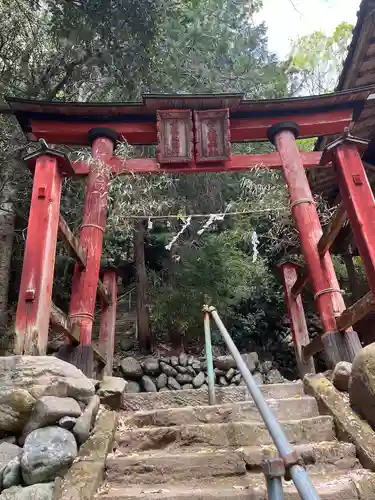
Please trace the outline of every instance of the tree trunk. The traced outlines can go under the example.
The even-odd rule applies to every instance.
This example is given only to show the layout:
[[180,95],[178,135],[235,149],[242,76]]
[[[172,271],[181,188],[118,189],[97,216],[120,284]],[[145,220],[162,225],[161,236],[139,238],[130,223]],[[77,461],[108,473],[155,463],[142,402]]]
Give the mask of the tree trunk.
[[136,292],[137,314],[138,338],[141,351],[145,353],[150,353],[153,348],[153,344],[151,335],[150,324],[148,300],[147,294],[148,282],[145,261],[144,243],[145,231],[144,221],[140,220],[137,224],[134,234],[134,252],[136,275]]
[[0,327],[1,347],[7,349],[11,345],[2,345],[4,342],[11,343],[11,339],[5,334],[7,330],[9,321],[8,310],[8,297],[10,274],[12,252],[15,226],[15,220],[14,201],[16,193],[12,177],[14,172],[13,169],[17,168],[16,161],[9,161],[2,164],[1,184],[2,188],[0,192]]

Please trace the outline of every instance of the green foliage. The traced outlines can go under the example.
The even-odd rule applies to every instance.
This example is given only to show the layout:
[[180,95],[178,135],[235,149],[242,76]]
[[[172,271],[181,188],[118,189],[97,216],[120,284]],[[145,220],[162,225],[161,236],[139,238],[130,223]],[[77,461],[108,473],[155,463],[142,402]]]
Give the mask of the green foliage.
[[272,311],[267,306],[276,302],[274,292],[275,280],[269,270],[265,259],[259,258],[253,263],[250,255],[243,248],[243,235],[238,231],[228,231],[207,234],[193,249],[184,248],[181,252],[179,260],[175,267],[175,273],[171,283],[161,280],[151,290],[152,305],[151,314],[154,327],[158,333],[164,334],[169,331],[177,331],[187,342],[199,338],[202,342],[202,304],[215,305],[228,328],[237,330],[241,328],[239,318],[248,318],[243,340],[255,339],[269,327],[269,320],[272,315],[280,316],[280,311],[276,308]]
[[310,34],[299,37],[293,44],[290,56],[288,72],[294,80],[292,82],[292,90],[297,94],[305,93],[313,95],[332,91],[336,84],[338,76],[347,53],[347,48],[351,39],[353,26],[347,23],[341,23],[336,28],[333,34],[330,36],[325,35],[322,31],[316,31]]

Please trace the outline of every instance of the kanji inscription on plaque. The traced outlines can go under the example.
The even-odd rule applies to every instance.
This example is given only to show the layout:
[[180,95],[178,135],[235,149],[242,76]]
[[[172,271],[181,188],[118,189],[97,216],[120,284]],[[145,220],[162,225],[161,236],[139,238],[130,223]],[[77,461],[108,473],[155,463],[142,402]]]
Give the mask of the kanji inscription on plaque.
[[194,111],[196,162],[225,161],[230,159],[231,154],[231,150],[229,124],[229,109],[217,109],[219,110]]
[[190,110],[158,110],[157,115],[158,142],[157,157],[160,163],[184,163],[193,161],[193,145],[192,114]]

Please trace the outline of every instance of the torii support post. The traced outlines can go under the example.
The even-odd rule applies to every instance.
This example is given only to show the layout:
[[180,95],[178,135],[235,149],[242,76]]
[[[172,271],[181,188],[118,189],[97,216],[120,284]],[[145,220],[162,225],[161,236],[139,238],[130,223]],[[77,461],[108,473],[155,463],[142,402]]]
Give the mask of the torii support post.
[[355,143],[346,142],[344,138],[343,140],[333,151],[333,161],[337,171],[340,190],[343,202],[345,206],[358,249],[362,259],[370,288],[375,298],[375,201],[374,196],[358,151]]
[[74,351],[71,362],[81,369],[86,376],[93,377],[93,351],[91,343],[93,321],[99,274],[103,240],[106,225],[108,192],[109,170],[106,163],[112,156],[117,136],[113,131],[108,129],[99,128],[91,130],[89,134],[92,145],[92,154],[94,161],[86,180],[86,187],[83,218],[80,234],[80,245],[86,252],[86,268],[82,269],[77,263],[74,271],[69,316],[72,322],[80,325],[80,344]]
[[36,160],[26,243],[15,325],[15,354],[45,355],[47,349],[54,269],[61,195],[62,180],[58,164],[58,156],[42,154]]
[[291,205],[292,212],[299,232],[302,251],[311,279],[316,304],[324,331],[322,339],[327,362],[331,367],[341,360],[352,361],[361,347],[357,334],[351,330],[342,333],[337,330],[335,317],[339,316],[345,309],[345,305],[330,255],[328,251],[320,258],[318,244],[323,233],[308,181],[296,143],[299,132],[299,126],[293,122],[280,122],[269,129],[269,140],[274,143],[280,155],[284,177],[287,184]]
[[106,361],[106,364],[104,370],[104,375],[112,376],[114,350],[115,338],[116,311],[117,299],[117,276],[115,271],[111,270],[105,270],[103,276],[103,285],[110,294],[111,298],[111,302],[108,304],[101,298],[100,328],[99,339],[99,349]]
[[293,341],[296,357],[299,374],[301,379],[307,374],[315,374],[315,367],[313,357],[311,357],[306,362],[303,357],[302,347],[310,343],[304,310],[302,302],[301,295],[294,297],[292,289],[297,280],[298,274],[297,270],[299,266],[293,263],[285,262],[278,265],[283,281],[284,297],[290,319]]

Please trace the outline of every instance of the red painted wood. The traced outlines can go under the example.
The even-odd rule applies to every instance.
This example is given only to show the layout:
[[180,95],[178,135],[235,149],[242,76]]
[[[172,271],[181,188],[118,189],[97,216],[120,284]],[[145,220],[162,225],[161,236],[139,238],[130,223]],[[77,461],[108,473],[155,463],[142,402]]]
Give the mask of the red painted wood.
[[100,326],[99,341],[99,349],[106,361],[104,372],[104,375],[112,375],[114,350],[115,338],[116,315],[117,297],[117,276],[115,271],[109,270],[104,270],[103,283],[106,289],[110,292],[112,299],[111,303],[107,305],[101,300]]
[[333,153],[334,161],[337,171],[340,190],[343,202],[345,206],[358,249],[361,255],[370,288],[375,297],[375,199],[359,154],[354,144],[345,143],[338,146]]
[[98,162],[93,164],[87,177],[82,228],[80,232],[80,246],[86,253],[86,267],[83,271],[76,263],[73,279],[69,316],[73,322],[77,322],[80,326],[80,345],[90,345],[94,310],[96,298],[103,239],[106,223],[109,173],[105,165],[113,153],[113,142],[106,138],[99,138],[94,141],[92,148],[92,156]]
[[[161,165],[154,159],[130,159],[125,161],[118,157],[114,156],[107,162],[111,168],[111,173],[115,175],[124,175],[132,173],[149,174],[171,173],[184,174],[204,172],[224,172],[245,171],[255,167],[262,169],[282,169],[280,154],[276,152],[265,154],[233,155],[231,161],[211,164],[199,164],[193,163],[188,166],[181,164],[170,166]],[[321,159],[321,152],[301,152],[300,154],[305,169],[318,167]],[[86,163],[82,162],[77,162],[73,165],[77,176],[87,175],[89,169]]]
[[[360,346],[357,333],[350,331],[350,339],[338,333],[335,318],[345,310],[345,306],[330,255],[328,251],[321,258],[318,249],[318,244],[323,233],[306,175],[293,133],[287,130],[281,130],[274,139],[282,161],[284,177],[287,184],[293,213],[300,236],[301,247],[311,280],[317,308],[318,309],[324,332],[331,334],[325,336],[326,342],[325,346],[326,354],[333,366],[339,359],[351,361]],[[327,289],[333,289],[338,291],[327,291]]]
[[161,110],[157,112],[157,158],[159,162],[168,163],[190,163],[193,159],[193,129],[192,114],[190,110]]
[[216,110],[206,110],[194,111],[195,141],[195,154],[197,163],[206,162],[229,161],[231,156],[230,128],[229,115],[229,109],[220,109]]
[[[152,121],[134,122],[59,122],[36,120],[31,120],[32,137],[37,140],[42,137],[48,142],[54,144],[79,145],[88,145],[88,131],[96,127],[105,127],[110,128],[117,132],[130,144],[157,144],[157,133],[156,118]],[[284,114],[283,120],[296,122],[300,127],[300,137],[312,137],[316,136],[342,133],[352,120],[352,109],[339,109],[331,111],[316,113]],[[259,117],[255,116],[251,118],[230,118],[230,136],[232,143],[238,142],[267,140],[267,130],[275,121],[275,117]]]
[[291,263],[285,263],[279,266],[283,280],[284,292],[284,297],[290,320],[292,331],[294,347],[296,356],[299,373],[301,378],[308,373],[315,373],[315,368],[313,358],[311,358],[306,362],[303,360],[302,347],[309,344],[309,337],[304,310],[302,302],[301,296],[294,297],[292,293],[292,289],[297,280],[299,266]]
[[62,180],[59,172],[57,159],[50,156],[41,156],[36,160],[27,235],[15,326],[16,336],[15,351],[19,354],[25,354],[42,355],[46,353],[50,315],[54,268],[59,216]]

